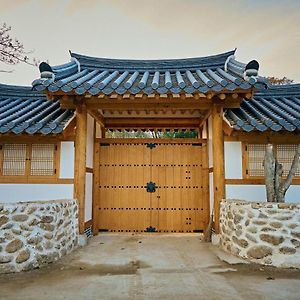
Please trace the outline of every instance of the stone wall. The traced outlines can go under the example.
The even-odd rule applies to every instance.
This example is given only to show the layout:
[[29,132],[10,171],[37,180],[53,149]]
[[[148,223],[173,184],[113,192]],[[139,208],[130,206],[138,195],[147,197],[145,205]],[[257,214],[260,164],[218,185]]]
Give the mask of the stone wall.
[[9,203],[0,203],[0,273],[6,273],[23,271],[39,267],[52,262],[64,255],[72,251],[78,244],[78,208],[75,200],[57,200],[53,201],[48,201]]
[[225,200],[221,202],[220,221],[221,228],[220,235],[220,245],[222,249],[235,255],[256,263],[281,267],[291,267],[300,268],[300,204],[280,203],[256,203],[238,200]]

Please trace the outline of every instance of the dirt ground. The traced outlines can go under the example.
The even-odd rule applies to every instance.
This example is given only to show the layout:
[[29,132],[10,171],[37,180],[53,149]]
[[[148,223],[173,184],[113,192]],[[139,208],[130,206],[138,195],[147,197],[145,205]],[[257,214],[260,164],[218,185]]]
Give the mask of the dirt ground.
[[212,245],[201,242],[198,235],[192,234],[188,235],[124,234],[101,234],[90,239],[88,246],[80,249],[56,263],[42,269],[35,270],[24,273],[0,275],[0,299],[44,300],[77,299],[170,299],[174,300],[183,299],[232,299],[276,299],[300,299],[300,270],[281,270],[246,264],[236,264],[232,265],[220,260],[217,255],[219,251]]

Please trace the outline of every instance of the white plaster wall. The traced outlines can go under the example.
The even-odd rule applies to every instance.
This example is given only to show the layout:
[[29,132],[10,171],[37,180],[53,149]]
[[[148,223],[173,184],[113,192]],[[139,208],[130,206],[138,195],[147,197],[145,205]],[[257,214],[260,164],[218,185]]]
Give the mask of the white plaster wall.
[[225,178],[228,179],[242,179],[242,146],[241,142],[225,142],[224,145],[225,166]]
[[[266,201],[266,197],[265,186],[263,185],[226,185],[226,195],[227,199],[239,199],[243,200],[260,202],[262,201]],[[291,203],[300,203],[300,186],[298,185],[292,185],[288,190],[286,196],[286,202]]]
[[86,173],[86,177],[85,194],[85,222],[91,220],[92,218],[92,205],[93,187],[93,174],[91,173]]
[[45,200],[68,199],[73,199],[73,184],[0,184],[0,202],[5,202],[9,203],[21,201],[41,201]]
[[75,150],[74,146],[74,142],[68,142],[61,142],[60,164],[60,178],[74,178],[74,150]]
[[87,120],[87,140],[86,159],[86,166],[92,168],[93,166],[93,158],[94,140],[94,120],[88,113]]

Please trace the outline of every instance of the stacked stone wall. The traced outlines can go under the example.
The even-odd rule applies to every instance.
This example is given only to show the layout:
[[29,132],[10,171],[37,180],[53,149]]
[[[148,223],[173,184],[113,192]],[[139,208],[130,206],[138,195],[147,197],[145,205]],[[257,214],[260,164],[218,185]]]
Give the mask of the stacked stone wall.
[[289,267],[300,268],[300,204],[280,203],[256,203],[238,200],[225,200],[221,202],[220,221],[220,245],[222,249],[235,255],[256,263],[281,267]]
[[52,262],[72,251],[78,245],[78,208],[75,200],[54,200],[56,201],[5,203],[0,203],[0,273],[6,273],[24,271],[39,267]]

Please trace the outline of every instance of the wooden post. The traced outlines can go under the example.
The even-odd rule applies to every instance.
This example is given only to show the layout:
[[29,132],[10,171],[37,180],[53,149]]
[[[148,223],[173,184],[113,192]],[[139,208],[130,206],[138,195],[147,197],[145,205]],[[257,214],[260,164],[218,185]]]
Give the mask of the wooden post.
[[213,103],[212,116],[212,137],[213,159],[213,175],[214,197],[214,211],[215,229],[216,233],[219,233],[220,222],[220,203],[223,198],[225,198],[225,186],[224,163],[224,146],[223,123],[223,107]]
[[74,198],[77,199],[79,207],[79,233],[82,234],[84,233],[84,221],[85,199],[85,193],[86,171],[86,157],[87,123],[87,112],[85,104],[78,104],[76,107],[76,125],[75,148],[75,164],[74,187]]

